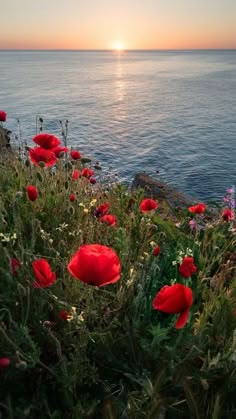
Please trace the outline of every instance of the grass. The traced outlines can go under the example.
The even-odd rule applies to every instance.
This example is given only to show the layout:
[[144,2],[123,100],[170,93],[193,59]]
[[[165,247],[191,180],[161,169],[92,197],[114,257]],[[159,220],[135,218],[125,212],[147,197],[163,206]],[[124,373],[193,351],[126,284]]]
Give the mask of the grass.
[[[9,358],[10,366],[0,369],[0,410],[3,418],[58,419],[142,419],[208,418],[215,419],[234,418],[236,414],[235,396],[236,374],[236,318],[235,314],[236,256],[235,250],[236,236],[235,224],[221,220],[221,207],[212,211],[209,207],[204,215],[196,216],[202,228],[194,231],[190,229],[189,222],[192,217],[187,207],[176,214],[164,201],[155,212],[143,214],[139,207],[144,194],[140,189],[132,193],[124,185],[99,183],[100,170],[96,172],[98,181],[94,186],[85,178],[71,181],[73,168],[81,169],[82,162],[58,161],[56,170],[37,167],[17,156],[3,156],[0,162],[0,356]],[[117,283],[103,287],[91,287],[73,278],[66,266],[81,244],[97,243],[112,247],[119,256],[122,268],[121,278]],[[194,299],[187,325],[182,330],[175,329],[176,316],[151,309],[153,298],[162,287],[176,282],[192,287]],[[58,277],[52,286],[39,289],[33,287],[32,261],[44,257]],[[94,215],[95,207],[104,202],[110,202],[110,213],[117,217],[117,225],[113,227],[102,224]],[[178,272],[179,263],[185,254],[193,255],[198,271],[185,281]],[[26,185],[34,185],[40,192],[34,203],[27,198]],[[21,263],[16,276],[11,273],[10,264],[11,258],[17,258]],[[161,254],[155,257],[152,253],[154,245],[161,245]],[[69,314],[67,321],[60,318],[61,309]],[[70,193],[77,194],[73,204],[69,199]]]

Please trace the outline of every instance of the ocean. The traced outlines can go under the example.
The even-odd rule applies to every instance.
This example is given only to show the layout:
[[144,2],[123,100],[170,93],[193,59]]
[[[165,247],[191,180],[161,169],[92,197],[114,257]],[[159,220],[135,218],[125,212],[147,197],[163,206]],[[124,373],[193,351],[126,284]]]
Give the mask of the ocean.
[[152,176],[175,186],[180,190],[200,200],[214,200],[221,201],[226,189],[236,184],[236,50],[221,51],[125,51],[120,53],[112,51],[0,51],[0,108],[8,113],[7,126],[14,134],[18,133],[17,119],[20,120],[23,141],[30,145],[36,129],[36,116],[41,116],[44,121],[44,131],[61,135],[60,120],[69,120],[68,145],[77,149],[85,156],[90,156],[99,161],[104,169],[118,174],[118,179],[130,184],[137,172],[145,171]]

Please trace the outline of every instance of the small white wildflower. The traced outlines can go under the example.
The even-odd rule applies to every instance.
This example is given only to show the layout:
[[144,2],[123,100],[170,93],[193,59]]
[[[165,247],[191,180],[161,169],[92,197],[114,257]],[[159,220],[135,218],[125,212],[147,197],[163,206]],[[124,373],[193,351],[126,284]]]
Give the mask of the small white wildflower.
[[97,199],[93,199],[90,203],[90,207],[94,206],[97,202]]
[[86,208],[84,208],[84,213],[88,214],[87,213],[90,211]]
[[177,261],[172,261],[172,265],[175,266],[177,265]]
[[151,241],[150,244],[151,247],[155,247],[156,245],[157,244],[153,241]]

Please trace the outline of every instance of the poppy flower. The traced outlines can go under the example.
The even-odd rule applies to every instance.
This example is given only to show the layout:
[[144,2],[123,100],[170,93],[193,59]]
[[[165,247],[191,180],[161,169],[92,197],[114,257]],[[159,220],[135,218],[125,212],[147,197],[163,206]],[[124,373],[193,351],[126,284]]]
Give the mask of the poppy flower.
[[1,357],[3,358],[0,358],[0,368],[3,368],[1,369],[7,368],[10,364],[10,359],[5,357]]
[[66,310],[62,310],[59,312],[59,316],[61,320],[67,320],[69,317],[69,315],[67,311]]
[[36,288],[44,288],[52,285],[56,279],[56,275],[55,272],[52,272],[51,268],[48,262],[43,258],[36,260],[32,263],[33,272],[36,279],[36,281],[32,285]]
[[160,250],[161,250],[160,246],[156,246],[153,250],[152,255],[154,256],[158,256],[160,254]]
[[96,184],[96,179],[91,177],[89,181],[91,184]]
[[155,201],[151,199],[143,199],[141,203],[140,204],[140,210],[145,213],[156,209],[158,208],[158,203]]
[[108,225],[113,226],[117,224],[117,220],[115,216],[111,214],[107,214],[109,215],[105,215],[100,218],[100,222],[101,222]]
[[95,210],[94,214],[96,217],[100,217],[105,215],[108,211],[110,207],[110,205],[107,201],[106,203],[99,205]]
[[11,271],[13,276],[17,276],[17,272],[21,265],[21,263],[18,259],[14,258],[13,257],[10,261],[10,265]]
[[176,284],[162,287],[160,291],[156,295],[153,301],[152,305],[153,309],[162,311],[162,312],[170,314],[180,314],[176,322],[175,327],[178,329],[184,327],[187,322],[190,309],[193,302],[193,296],[192,289],[184,285],[176,283]]
[[197,214],[201,214],[205,212],[206,206],[205,204],[201,203],[198,204],[194,206],[189,207],[188,210],[193,213]]
[[74,202],[76,199],[76,195],[75,194],[71,194],[69,198],[71,202]]
[[41,147],[34,147],[36,148],[31,148],[29,151],[29,156],[31,160],[35,165],[39,166],[40,161],[41,162],[44,162],[46,167],[49,167],[55,164],[57,159],[56,158],[56,157],[52,150],[48,150]]
[[28,185],[26,189],[28,198],[30,201],[34,201],[36,200],[38,196],[38,192],[36,188],[32,185]]
[[121,267],[119,258],[115,251],[109,247],[97,244],[90,244],[88,245],[82,245],[74,255],[68,265],[68,269],[71,274],[77,279],[88,284],[96,286],[103,286],[109,284],[114,283],[118,281],[120,277]]
[[40,133],[33,138],[33,140],[36,144],[45,149],[50,150],[54,149],[56,147],[61,144],[60,140],[55,136],[51,134],[44,133]]
[[6,122],[7,116],[6,112],[0,110],[0,122]]
[[59,158],[63,156],[65,152],[66,153],[70,150],[66,147],[56,146],[58,147],[53,148],[52,150],[56,157]]
[[194,258],[186,256],[182,261],[181,265],[179,267],[179,272],[184,278],[188,278],[189,277],[194,273],[197,271],[197,267],[194,264]]
[[80,171],[75,169],[72,174],[72,181],[74,181],[78,179],[80,177],[81,173]]
[[70,154],[71,158],[74,160],[79,160],[81,158],[81,154],[77,151],[76,150],[72,150]]
[[84,177],[88,178],[88,179],[94,175],[94,171],[88,168],[84,168],[82,171],[81,175]]
[[223,220],[228,221],[233,221],[235,217],[234,218],[234,214],[232,210],[230,209],[225,209],[222,214],[222,216]]

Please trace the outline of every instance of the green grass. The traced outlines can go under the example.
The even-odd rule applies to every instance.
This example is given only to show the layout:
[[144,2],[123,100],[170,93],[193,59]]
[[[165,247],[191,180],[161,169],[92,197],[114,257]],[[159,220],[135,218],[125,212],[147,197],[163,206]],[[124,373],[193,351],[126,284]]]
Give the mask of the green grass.
[[[0,357],[8,357],[11,362],[8,368],[0,369],[0,410],[3,418],[58,419],[142,419],[208,418],[215,419],[234,418],[236,414],[235,397],[236,373],[236,344],[235,287],[236,283],[235,224],[224,222],[220,216],[220,209],[212,214],[209,208],[201,218],[205,228],[193,233],[189,227],[190,214],[187,208],[176,214],[165,203],[161,203],[155,213],[141,214],[139,206],[144,194],[141,190],[131,193],[124,185],[92,185],[82,177],[75,182],[71,182],[72,168],[80,168],[81,163],[65,164],[60,160],[56,171],[35,166],[11,156],[0,159]],[[88,286],[72,277],[67,269],[68,262],[81,244],[98,243],[112,247],[119,256],[122,268],[121,278],[117,283],[100,288]],[[176,282],[186,284],[193,289],[194,301],[188,323],[182,330],[175,329],[176,316],[152,310],[153,298],[161,287]],[[32,262],[41,257],[47,259],[58,278],[51,287],[40,289],[33,288]],[[178,272],[178,257],[190,252],[186,249],[191,249],[198,270],[190,279],[184,280]],[[95,207],[104,202],[110,202],[110,213],[115,214],[119,222],[113,227],[102,224],[94,215]],[[35,202],[28,201],[25,187],[30,184],[38,188],[39,196]],[[10,272],[10,261],[13,257],[22,262],[16,277]],[[161,253],[158,257],[151,256],[154,244],[160,245]],[[70,315],[69,320],[61,320],[58,313],[65,309]],[[68,196],[72,193],[76,193],[76,201],[71,203]]]

